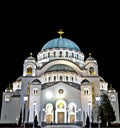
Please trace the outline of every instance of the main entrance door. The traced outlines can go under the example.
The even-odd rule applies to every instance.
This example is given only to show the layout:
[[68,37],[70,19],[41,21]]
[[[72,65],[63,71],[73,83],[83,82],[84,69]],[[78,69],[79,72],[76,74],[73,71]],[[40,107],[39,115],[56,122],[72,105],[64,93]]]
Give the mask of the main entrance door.
[[64,123],[64,112],[58,112],[58,123]]

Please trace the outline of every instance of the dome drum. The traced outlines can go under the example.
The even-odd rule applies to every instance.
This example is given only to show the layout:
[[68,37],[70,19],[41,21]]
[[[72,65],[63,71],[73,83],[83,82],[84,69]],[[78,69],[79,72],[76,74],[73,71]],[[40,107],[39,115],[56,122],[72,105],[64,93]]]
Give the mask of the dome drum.
[[48,50],[46,50],[42,52],[39,52],[37,56],[38,61],[38,65],[43,65],[40,63],[44,63],[47,62],[51,60],[58,59],[65,59],[70,60],[74,62],[78,63],[78,65],[82,65],[83,67],[84,63],[84,54],[83,53],[79,51],[79,52],[72,50],[73,51],[66,49],[62,50],[64,49],[60,49],[56,50],[54,49],[50,51]]

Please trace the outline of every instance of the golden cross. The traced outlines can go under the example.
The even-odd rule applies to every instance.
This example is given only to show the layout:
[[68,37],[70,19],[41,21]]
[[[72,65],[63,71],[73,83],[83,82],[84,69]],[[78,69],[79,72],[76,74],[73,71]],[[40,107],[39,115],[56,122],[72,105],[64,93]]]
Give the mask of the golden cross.
[[60,34],[60,38],[62,38],[62,34],[64,33],[61,28],[59,32],[58,30],[58,34]]

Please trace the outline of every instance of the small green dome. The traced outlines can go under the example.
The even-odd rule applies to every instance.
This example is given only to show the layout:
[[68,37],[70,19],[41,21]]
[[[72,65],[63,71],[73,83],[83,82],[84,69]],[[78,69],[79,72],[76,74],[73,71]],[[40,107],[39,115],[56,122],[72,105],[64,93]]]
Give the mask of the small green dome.
[[35,79],[31,82],[34,84],[41,84],[40,80],[39,79]]

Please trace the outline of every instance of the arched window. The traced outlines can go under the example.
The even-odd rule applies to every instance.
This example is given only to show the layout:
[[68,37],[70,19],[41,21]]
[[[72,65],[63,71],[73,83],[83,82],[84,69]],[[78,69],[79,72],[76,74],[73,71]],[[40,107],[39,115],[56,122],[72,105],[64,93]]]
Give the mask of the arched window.
[[62,76],[60,76],[60,81],[62,81]]
[[5,101],[10,101],[10,96],[9,95],[5,95]]
[[73,76],[72,78],[72,82],[74,80]]
[[54,50],[54,57],[56,57],[56,52]]
[[68,57],[68,52],[66,52],[66,57]]
[[27,72],[28,76],[30,74],[32,74],[32,68],[33,67],[29,66],[27,68]]
[[58,56],[62,57],[62,51],[60,51],[60,55]]
[[116,101],[116,99],[115,95],[111,95],[111,101]]
[[68,81],[68,76],[66,76],[66,81]]
[[57,107],[57,109],[64,109],[64,104],[61,102],[60,102]]
[[56,81],[56,76],[54,76],[54,81]]
[[48,59],[50,56],[50,52],[48,52]]
[[38,95],[38,88],[33,88],[33,95]]
[[95,74],[95,70],[94,67],[90,67],[89,70],[90,75],[91,74]]
[[69,113],[75,113],[76,111],[76,107],[75,103],[71,103],[68,105]]
[[89,93],[89,89],[87,88],[85,88],[83,93],[85,94],[83,95],[88,95]]
[[49,77],[48,79],[49,83],[51,81],[51,77]]
[[53,105],[50,103],[46,105],[46,109],[47,115],[49,113],[50,115],[53,111]]
[[63,100],[58,100],[56,103],[56,110],[58,111],[62,111],[66,110],[66,102]]

